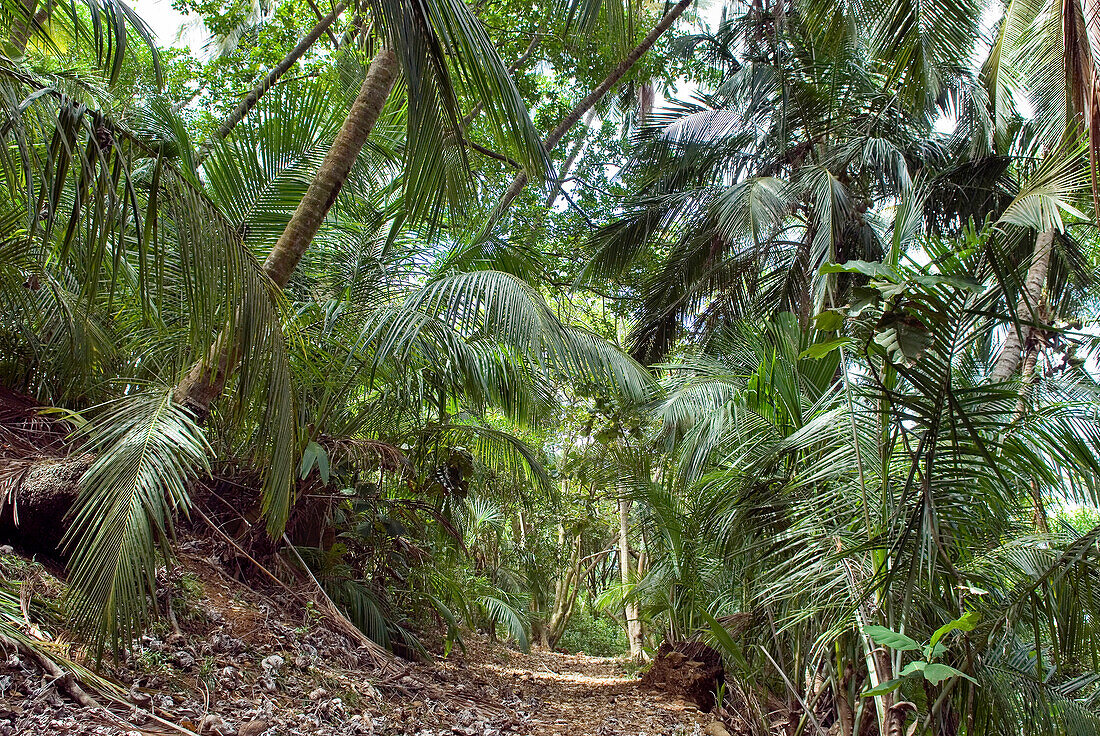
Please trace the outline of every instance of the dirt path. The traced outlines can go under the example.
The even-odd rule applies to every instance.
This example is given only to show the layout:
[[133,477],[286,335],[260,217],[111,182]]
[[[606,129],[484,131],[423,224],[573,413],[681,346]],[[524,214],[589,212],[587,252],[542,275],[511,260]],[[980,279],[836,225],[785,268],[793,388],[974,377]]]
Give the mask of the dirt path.
[[[190,550],[179,556],[190,579],[175,604],[180,631],[171,632],[164,623],[139,639],[127,657],[106,672],[123,686],[121,698],[110,704],[110,712],[79,708],[25,657],[0,650],[0,736],[170,736],[181,733],[159,718],[205,736],[583,736],[700,736],[712,719],[692,706],[643,688],[623,660],[539,651],[524,653],[467,634],[465,651],[453,651],[450,657],[415,663],[395,660],[385,673],[370,666],[373,659],[341,636],[312,620],[307,626],[292,601],[261,594],[230,580],[220,559]],[[0,576],[22,575],[60,589],[44,569],[0,554]]]
[[481,697],[489,696],[507,712],[507,717],[499,720],[490,716],[487,720],[503,726],[505,732],[546,736],[686,736],[700,733],[712,719],[698,711],[694,705],[673,701],[664,695],[643,689],[622,660],[559,653],[538,650],[525,654],[498,647],[474,646],[463,657],[441,663],[440,670],[448,681],[463,684]]

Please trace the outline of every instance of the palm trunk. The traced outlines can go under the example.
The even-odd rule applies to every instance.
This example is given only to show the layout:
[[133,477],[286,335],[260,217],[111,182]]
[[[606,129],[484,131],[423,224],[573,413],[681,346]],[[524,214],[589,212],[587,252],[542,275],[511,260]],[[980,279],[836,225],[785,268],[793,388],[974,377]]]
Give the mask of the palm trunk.
[[[302,256],[308,248],[336,199],[383,108],[398,74],[399,66],[396,53],[384,47],[372,61],[360,91],[332,145],[290,221],[263,265],[266,275],[280,287],[285,287]],[[206,359],[194,365],[178,385],[175,394],[176,401],[203,419],[208,415],[211,404],[223,391],[229,376],[240,360],[239,350],[223,332],[212,347]]]
[[[547,153],[554,149],[569,130],[617,84],[695,0],[680,0],[660,21],[654,28],[612,71],[595,89],[575,106],[572,110],[545,139],[543,146]],[[499,220],[502,215],[527,184],[528,178],[525,172],[517,174],[510,186],[487,220],[478,239],[488,234]]]
[[9,43],[16,52],[15,56],[23,56],[33,28],[35,12],[37,7],[37,0],[19,0],[26,14],[22,15],[13,14],[9,36]]
[[[1028,335],[1025,343],[1023,362],[1021,368],[1021,382],[1014,420],[1018,421],[1026,413],[1032,388],[1038,379],[1036,368],[1045,343],[1045,335],[1043,330],[1033,327],[1028,330]],[[1033,524],[1039,533],[1046,534],[1050,532],[1044,502],[1037,482],[1033,477],[1028,485],[1033,505]],[[1040,317],[1044,322],[1048,317],[1044,300],[1039,309]]]
[[[1036,238],[1032,260],[1016,308],[1017,320],[1021,319],[1024,313],[1032,316],[1031,322],[1039,322],[1039,301],[1047,276],[1056,232],[1052,229],[1039,233]],[[1031,328],[1027,328],[1015,323],[1009,329],[989,379],[995,383],[1004,382],[1013,376],[1020,364],[1025,334],[1030,334]]]
[[[624,589],[631,583],[631,553],[629,539],[629,518],[631,502],[627,499],[619,499],[619,518],[620,524],[619,547],[620,567],[622,582]],[[635,662],[640,662],[642,658],[643,631],[639,615],[639,608],[636,600],[631,600],[624,603],[624,614],[626,619],[631,659]]]
[[[238,106],[221,124],[210,141],[205,144],[199,154],[199,164],[208,155],[214,143],[227,137],[233,129],[250,111],[262,96],[274,86],[282,76],[294,66],[297,62],[332,25],[347,6],[347,2],[340,2],[330,14],[321,19],[287,56],[274,67],[245,97]],[[24,0],[31,3],[36,0]]]
[[360,91],[343,125],[305,195],[280,238],[264,263],[264,270],[278,286],[285,286],[305,251],[309,246],[336,199],[381,112],[396,79],[399,68],[397,56],[391,49],[383,48],[372,61]]

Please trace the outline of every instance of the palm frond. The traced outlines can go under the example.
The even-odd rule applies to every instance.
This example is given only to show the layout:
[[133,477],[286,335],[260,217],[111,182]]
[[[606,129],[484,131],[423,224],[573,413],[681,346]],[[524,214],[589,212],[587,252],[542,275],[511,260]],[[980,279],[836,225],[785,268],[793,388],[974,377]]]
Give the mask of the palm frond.
[[184,409],[173,402],[171,388],[150,387],[102,408],[78,433],[83,448],[97,457],[80,481],[80,490],[72,512],[72,524],[65,538],[65,548],[70,554],[73,620],[99,643],[110,641],[115,648],[127,645],[150,616],[150,600],[155,600],[155,575],[159,554],[169,555],[174,515],[189,506],[189,484],[210,469],[211,449],[201,429]]

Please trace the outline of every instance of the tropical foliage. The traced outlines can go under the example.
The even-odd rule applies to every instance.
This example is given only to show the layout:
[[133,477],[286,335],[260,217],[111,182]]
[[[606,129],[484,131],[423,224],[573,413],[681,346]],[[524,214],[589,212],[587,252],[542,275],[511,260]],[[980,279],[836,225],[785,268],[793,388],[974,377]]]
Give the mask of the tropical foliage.
[[[1,59],[0,384],[66,431],[65,452],[84,459],[59,554],[68,566],[67,616],[95,653],[124,650],[157,613],[157,575],[180,534],[217,534],[265,550],[314,580],[341,614],[378,645],[408,657],[448,653],[474,630],[513,643],[649,656],[663,640],[704,639],[722,652],[732,679],[721,705],[744,733],[773,733],[778,712],[794,733],[1092,733],[1099,730],[1100,432],[1095,364],[1097,155],[1100,150],[1095,19],[1079,0],[996,3],[733,3],[713,10],[627,1],[559,3],[537,18],[523,4],[367,3],[180,4],[202,22],[212,42],[198,55],[159,46],[136,13],[115,0],[84,5],[5,2],[7,53]],[[36,455],[19,432],[0,420],[0,498],[13,518]],[[0,587],[0,637],[33,647],[7,588]],[[261,531],[229,535],[234,518]]]

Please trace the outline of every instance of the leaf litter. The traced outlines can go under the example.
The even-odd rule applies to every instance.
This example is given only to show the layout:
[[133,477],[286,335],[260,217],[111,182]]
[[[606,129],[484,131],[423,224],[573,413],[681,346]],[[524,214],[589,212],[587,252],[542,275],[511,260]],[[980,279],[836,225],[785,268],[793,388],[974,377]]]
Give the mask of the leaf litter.
[[[300,605],[276,589],[264,594],[226,576],[207,544],[185,545],[175,570],[157,576],[162,588],[186,573],[190,596],[185,613],[150,631],[118,662],[104,662],[104,673],[120,685],[123,696],[103,700],[103,708],[82,708],[28,658],[15,651],[0,652],[0,736],[132,736],[188,733],[216,736],[559,736],[699,736],[713,719],[690,704],[644,688],[625,660],[539,650],[523,653],[473,635],[447,658],[426,662],[394,661],[388,672],[379,671],[376,653],[316,620],[303,620]],[[20,569],[33,569],[37,580],[43,576],[42,567],[24,564]]]

